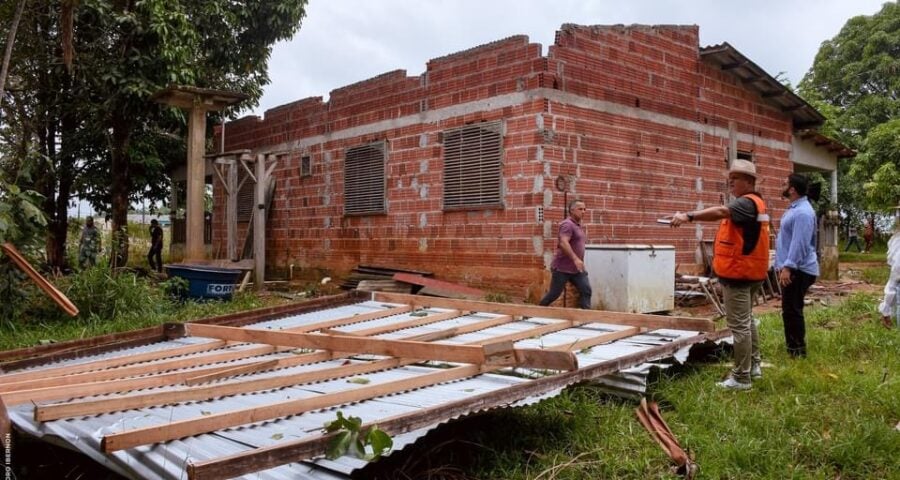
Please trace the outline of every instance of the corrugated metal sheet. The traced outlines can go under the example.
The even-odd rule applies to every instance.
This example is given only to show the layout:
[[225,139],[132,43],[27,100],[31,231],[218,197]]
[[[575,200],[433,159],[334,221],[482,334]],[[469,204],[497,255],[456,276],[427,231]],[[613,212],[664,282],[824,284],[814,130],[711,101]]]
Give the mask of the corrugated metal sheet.
[[[187,463],[213,459],[257,448],[319,435],[325,422],[334,419],[336,410],[374,422],[391,417],[503,389],[544,373],[519,369],[519,376],[490,373],[332,408],[242,426],[153,445],[147,445],[109,454],[101,453],[100,443],[104,435],[222,412],[364,387],[343,378],[225,397],[38,423],[33,418],[33,405],[20,405],[10,408],[10,418],[17,427],[31,434],[76,449],[127,477],[155,479],[185,479]],[[576,352],[580,367],[588,366],[698,334],[676,330],[657,330]],[[367,463],[347,455],[334,461],[324,459],[287,465],[241,477],[257,479],[341,479]],[[280,330],[392,308],[399,305],[370,301],[357,304],[301,314],[256,324],[248,328]],[[619,325],[590,324],[516,342],[516,348],[531,348],[564,344],[628,328]],[[442,343],[457,344],[476,342],[558,321],[547,318],[530,318],[447,339]],[[470,324],[498,316],[490,313],[475,313],[443,321],[382,335],[378,338],[393,339]],[[105,354],[38,367],[43,368],[161,350],[210,340],[189,337]],[[436,366],[410,365],[404,367],[365,374],[365,378],[374,384],[412,377],[436,371]],[[346,360],[340,359],[253,374],[254,379],[341,366]],[[337,328],[340,332],[351,332],[416,318],[410,312]],[[395,437],[395,452],[402,449],[436,427],[437,424]],[[558,394],[558,389],[521,399],[513,405],[530,404]],[[640,366],[623,373],[639,380],[648,367]],[[291,351],[264,356],[264,359],[291,356]],[[165,386],[141,391],[166,391],[177,386]],[[353,364],[378,356],[356,356]],[[234,361],[235,365],[261,359],[254,358]],[[232,350],[249,348],[246,344],[226,348]],[[249,377],[245,376],[220,383],[238,382]],[[186,357],[203,358],[201,353]],[[429,309],[434,313],[447,310]]]

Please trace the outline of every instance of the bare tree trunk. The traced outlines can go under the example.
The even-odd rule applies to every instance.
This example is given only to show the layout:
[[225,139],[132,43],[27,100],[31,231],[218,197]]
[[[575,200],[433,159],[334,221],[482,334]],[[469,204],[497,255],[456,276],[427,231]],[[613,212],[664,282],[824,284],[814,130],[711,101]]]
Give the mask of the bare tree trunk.
[[5,84],[8,74],[9,64],[11,60],[12,51],[17,31],[24,9],[27,0],[20,0],[18,5],[7,37],[7,41],[2,66],[0,69],[0,106],[5,96]]
[[110,263],[113,268],[123,267],[127,265],[129,249],[129,240],[127,228],[127,215],[129,203],[130,171],[130,164],[128,156],[128,145],[130,138],[130,126],[123,113],[115,112],[113,120],[111,154],[112,158],[111,171],[111,203],[112,225],[111,254]]

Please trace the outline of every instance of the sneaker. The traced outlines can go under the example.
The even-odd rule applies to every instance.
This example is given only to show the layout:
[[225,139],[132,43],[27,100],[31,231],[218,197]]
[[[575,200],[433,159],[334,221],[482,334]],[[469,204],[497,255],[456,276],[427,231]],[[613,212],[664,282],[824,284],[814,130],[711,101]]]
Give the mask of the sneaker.
[[758,363],[754,363],[751,367],[750,373],[750,377],[753,379],[757,379],[762,377],[761,365]]
[[753,387],[750,383],[746,383],[737,381],[732,377],[730,376],[723,381],[715,383],[717,386],[723,388],[730,390],[749,390]]

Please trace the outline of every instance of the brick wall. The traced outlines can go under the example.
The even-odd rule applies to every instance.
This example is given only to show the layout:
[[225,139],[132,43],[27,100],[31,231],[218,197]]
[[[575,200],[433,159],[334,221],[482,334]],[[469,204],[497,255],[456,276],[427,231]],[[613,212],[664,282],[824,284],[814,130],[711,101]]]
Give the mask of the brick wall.
[[[713,224],[673,230],[653,223],[660,215],[722,203],[725,192],[725,167],[729,122],[734,122],[740,135],[738,150],[752,152],[765,178],[760,188],[768,200],[776,198],[783,178],[789,171],[790,120],[726,74],[700,61],[697,27],[587,27],[564,24],[546,55],[521,35],[428,61],[424,74],[410,78],[402,69],[331,91],[328,103],[315,96],[266,111],[264,118],[248,117],[226,124],[226,150],[243,149],[284,152],[275,171],[276,192],[267,233],[267,264],[272,271],[283,270],[291,264],[317,273],[323,269],[339,277],[360,263],[434,271],[439,277],[535,300],[547,286],[547,266],[555,248],[555,228],[564,213],[564,195],[553,186],[558,175],[574,175],[573,195],[586,199],[589,211],[586,224],[591,242],[675,244],[680,265],[695,263],[697,238],[713,238]],[[471,122],[503,120],[504,209],[442,211],[442,132]],[[343,216],[343,161],[346,149],[375,141],[387,141],[387,215]],[[218,184],[215,188],[214,245],[224,251],[224,195]],[[312,159],[312,176],[299,177],[300,158],[307,155]]]

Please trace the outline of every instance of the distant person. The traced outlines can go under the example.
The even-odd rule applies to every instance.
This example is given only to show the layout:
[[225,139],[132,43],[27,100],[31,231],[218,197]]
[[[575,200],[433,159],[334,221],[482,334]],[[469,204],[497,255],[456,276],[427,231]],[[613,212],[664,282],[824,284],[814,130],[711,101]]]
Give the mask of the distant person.
[[874,239],[875,228],[874,227],[874,218],[870,218],[864,230],[863,237],[865,244],[864,253],[868,253],[872,250]]
[[882,317],[882,321],[885,327],[890,328],[895,321],[899,329],[900,327],[900,298],[898,298],[900,286],[900,203],[895,208],[895,221],[892,235],[888,242],[887,263],[891,266],[889,277],[884,288],[884,297],[878,308],[879,312]]
[[816,249],[817,225],[816,215],[807,196],[809,185],[808,177],[795,173],[787,177],[787,187],[782,195],[789,200],[790,204],[781,220],[776,242],[775,269],[778,275],[778,281],[782,288],[782,315],[787,352],[793,358],[806,357],[807,353],[805,338],[804,297],[811,286],[819,275],[819,267]]
[[545,306],[552,304],[563,292],[567,283],[571,282],[579,292],[579,307],[583,309],[589,309],[591,300],[592,292],[584,262],[586,235],[581,223],[586,209],[585,203],[580,200],[572,200],[568,206],[568,217],[559,225],[558,234],[558,247],[551,265],[552,275],[550,289],[540,301],[540,305]]
[[861,252],[862,248],[859,242],[858,232],[856,226],[850,225],[848,229],[848,239],[847,243],[845,247],[845,252],[850,250],[851,245],[856,246],[857,252]]
[[769,218],[764,200],[755,190],[757,175],[755,165],[748,160],[734,159],[728,173],[728,183],[734,199],[726,205],[716,206],[693,212],[677,212],[671,218],[671,226],[675,227],[695,221],[720,221],[714,244],[713,269],[723,287],[727,326],[731,330],[734,346],[734,366],[727,378],[716,385],[731,390],[748,390],[752,388],[751,378],[761,377],[761,360],[757,327],[752,317],[753,296],[759,289],[768,273],[769,263]]
[[85,225],[82,231],[79,244],[79,266],[83,268],[96,265],[97,256],[101,248],[101,235],[99,230],[95,227],[93,217],[87,216],[85,220]]
[[151,245],[147,257],[151,270],[155,270],[158,272],[162,272],[162,263],[161,254],[163,247],[163,230],[156,219],[152,219],[151,222],[149,232],[150,230]]

